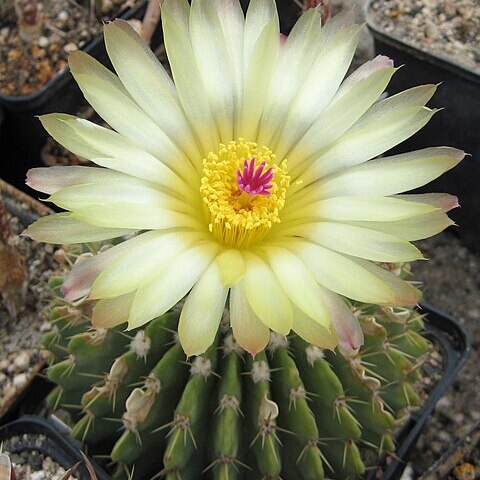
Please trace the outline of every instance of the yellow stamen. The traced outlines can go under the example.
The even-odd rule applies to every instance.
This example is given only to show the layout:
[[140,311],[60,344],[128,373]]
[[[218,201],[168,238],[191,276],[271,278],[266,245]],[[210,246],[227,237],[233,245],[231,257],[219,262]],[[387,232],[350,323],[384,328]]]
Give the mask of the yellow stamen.
[[[203,162],[203,176],[201,180],[200,192],[205,206],[205,213],[209,226],[209,230],[217,240],[225,245],[239,248],[248,246],[261,240],[275,223],[280,223],[279,213],[285,204],[286,192],[291,178],[287,174],[286,159],[277,165],[276,156],[266,146],[258,148],[256,143],[240,139],[231,142],[227,145],[220,144],[218,153],[210,152]],[[273,171],[272,187],[269,195],[250,195],[240,189],[237,183],[237,171],[243,168],[244,160],[256,158],[258,163],[266,161],[266,169],[271,167]]]

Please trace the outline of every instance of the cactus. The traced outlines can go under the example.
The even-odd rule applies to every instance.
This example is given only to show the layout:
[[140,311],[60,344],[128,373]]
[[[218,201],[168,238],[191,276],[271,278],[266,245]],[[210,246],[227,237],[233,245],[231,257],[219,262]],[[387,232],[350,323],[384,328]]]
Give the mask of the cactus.
[[[107,445],[114,468],[113,480],[163,477],[169,480],[209,479],[220,480],[262,479],[309,480],[328,478],[345,480],[359,478],[365,471],[365,459],[372,453],[392,452],[395,448],[394,435],[405,416],[422,402],[417,387],[420,376],[419,364],[431,345],[422,335],[422,316],[413,309],[356,304],[352,306],[365,334],[365,342],[359,352],[327,351],[308,344],[295,334],[285,337],[272,333],[269,347],[253,359],[239,347],[228,328],[223,328],[214,345],[202,356],[186,359],[176,335],[178,312],[172,311],[152,321],[145,328],[124,332],[125,324],[109,330],[92,330],[89,322],[90,308],[87,301],[69,305],[57,297],[49,314],[56,328],[44,336],[44,345],[53,353],[47,376],[58,385],[49,398],[50,407],[70,410],[73,436],[85,442],[91,451],[104,453]],[[57,294],[62,279],[53,278],[50,285]]]

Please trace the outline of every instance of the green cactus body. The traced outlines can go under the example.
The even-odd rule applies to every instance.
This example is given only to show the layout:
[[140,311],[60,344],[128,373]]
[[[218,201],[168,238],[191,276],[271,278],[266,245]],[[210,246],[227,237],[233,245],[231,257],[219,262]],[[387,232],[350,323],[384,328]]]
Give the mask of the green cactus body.
[[242,402],[242,390],[240,374],[240,363],[242,359],[236,352],[232,351],[227,354],[223,361],[223,369],[221,373],[221,379],[218,387],[217,406],[214,412],[213,423],[213,442],[211,455],[212,463],[206,468],[210,469],[213,480],[236,480],[241,478],[244,448],[242,444],[243,418],[243,412],[239,409]]
[[247,364],[248,372],[244,397],[246,398],[247,431],[248,443],[257,468],[263,479],[273,480],[280,478],[281,464],[280,442],[277,430],[278,405],[272,400],[270,389],[271,372],[265,352],[261,352],[256,356],[255,361],[249,360]]
[[93,444],[102,442],[107,439],[112,439],[120,435],[118,422],[113,422],[125,411],[125,403],[139,378],[145,377],[162,357],[174,337],[172,331],[177,327],[178,315],[170,313],[151,321],[145,330],[137,330],[129,346],[129,350],[115,360],[104,382],[100,385],[94,386],[83,395],[81,402],[87,420],[83,419],[74,426],[72,433],[74,437]]
[[[185,387],[181,398],[175,410],[174,417],[168,433],[168,441],[163,458],[167,478],[195,478],[190,475],[200,475],[202,462],[197,461],[203,457],[202,449],[205,444],[204,437],[207,417],[210,412],[209,399],[215,380],[214,372],[217,365],[217,343],[215,342],[203,356],[199,356],[194,359],[190,370],[191,376]],[[197,472],[197,465],[201,466]]]
[[229,330],[224,331],[205,355],[193,358],[188,362],[174,335],[179,314],[169,313],[153,321],[144,329],[123,333],[121,326],[109,331],[89,331],[88,305],[69,305],[56,300],[50,315],[57,329],[44,337],[44,345],[52,351],[53,362],[47,376],[58,384],[47,399],[51,409],[65,408],[72,414],[74,436],[84,441],[94,453],[105,445],[114,445],[110,454],[114,467],[113,480],[144,480],[155,476],[173,480],[324,480],[356,480],[365,472],[364,451],[378,453],[395,450],[393,436],[400,422],[411,409],[421,402],[416,384],[421,378],[420,364],[431,344],[422,336],[423,322],[420,314],[410,309],[394,309],[362,304],[353,307],[364,331],[365,343],[358,352],[326,351],[310,345],[294,334],[286,338],[273,334],[267,352],[261,352],[253,359],[238,346]]

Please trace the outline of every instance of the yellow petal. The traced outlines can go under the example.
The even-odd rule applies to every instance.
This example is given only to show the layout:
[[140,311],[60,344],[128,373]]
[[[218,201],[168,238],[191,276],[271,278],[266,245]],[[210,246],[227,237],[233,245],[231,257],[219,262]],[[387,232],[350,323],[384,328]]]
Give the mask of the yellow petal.
[[112,328],[127,322],[134,295],[134,293],[123,295],[115,298],[98,301],[93,309],[92,324],[95,328]]
[[[126,21],[118,19],[104,26],[105,43],[109,57],[122,83],[136,102],[163,131],[191,158],[199,158],[199,154],[196,142],[192,140],[192,133],[182,108],[174,85],[170,77],[149,47]],[[141,71],[141,82],[138,76]]]
[[190,290],[202,275],[217,253],[219,247],[212,243],[206,243],[191,248],[181,253],[163,265],[155,277],[148,281],[137,290],[130,313],[128,324],[130,329],[138,327],[163,314],[183,298]]
[[243,281],[239,281],[230,291],[230,320],[234,336],[239,345],[247,351],[253,356],[262,351],[267,345],[270,339],[270,331],[268,327],[262,323],[260,319],[255,314],[251,308],[246,297],[244,288]]
[[269,246],[264,249],[268,256],[269,262],[276,277],[292,302],[307,315],[329,330],[331,329],[330,315],[321,297],[318,285],[313,276],[307,268],[298,257],[286,249],[279,247]]
[[159,232],[148,241],[137,246],[133,246],[121,255],[122,256],[114,261],[98,276],[93,284],[89,298],[110,298],[130,292],[139,288],[140,284],[145,284],[155,276],[183,251],[188,249],[195,241],[199,242],[200,236],[195,233],[179,231],[163,233]]
[[74,218],[71,214],[65,213],[60,213],[42,217],[27,228],[27,235],[37,241],[56,244],[94,242],[120,237],[133,233],[136,230],[128,229],[117,229],[97,227],[84,223]]
[[285,243],[304,263],[319,284],[330,290],[346,297],[363,302],[369,303],[388,304],[394,300],[394,293],[389,286],[370,271],[364,268],[350,258],[328,249],[312,243],[301,241],[290,241]]
[[190,293],[187,298],[181,312],[178,328],[179,340],[187,356],[198,355],[204,353],[213,342],[216,334],[218,330],[224,309],[228,291],[223,285],[220,278],[220,273],[214,261],[207,269]]
[[352,225],[329,222],[318,222],[302,225],[292,230],[296,236],[302,237],[308,240],[333,250],[350,255],[381,262],[400,262],[411,261],[423,258],[422,254],[415,246],[404,240],[389,234]]
[[237,283],[244,276],[246,268],[245,260],[241,252],[235,249],[230,249],[223,252],[216,258],[216,262],[219,269],[222,282],[225,287],[231,287]]
[[309,343],[324,349],[334,350],[338,342],[337,336],[334,330],[330,331],[309,317],[298,308],[294,308],[293,319],[293,327],[292,327],[296,334]]
[[247,299],[251,308],[264,324],[274,331],[286,335],[290,331],[293,321],[291,304],[286,294],[283,290],[278,280],[270,268],[259,256],[250,253],[245,256],[247,264],[245,276],[243,282]]

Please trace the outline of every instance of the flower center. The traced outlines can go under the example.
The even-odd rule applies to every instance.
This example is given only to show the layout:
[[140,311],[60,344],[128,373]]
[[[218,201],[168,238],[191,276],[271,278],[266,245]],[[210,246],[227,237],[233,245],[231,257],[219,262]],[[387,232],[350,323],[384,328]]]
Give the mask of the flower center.
[[216,239],[226,245],[234,247],[246,247],[261,240],[275,223],[280,223],[279,213],[285,203],[286,191],[291,180],[287,174],[286,159],[277,164],[275,155],[266,147],[258,148],[256,144],[239,139],[226,145],[220,144],[218,153],[210,152],[203,162],[203,176],[201,180],[200,192],[203,200],[210,231]]

